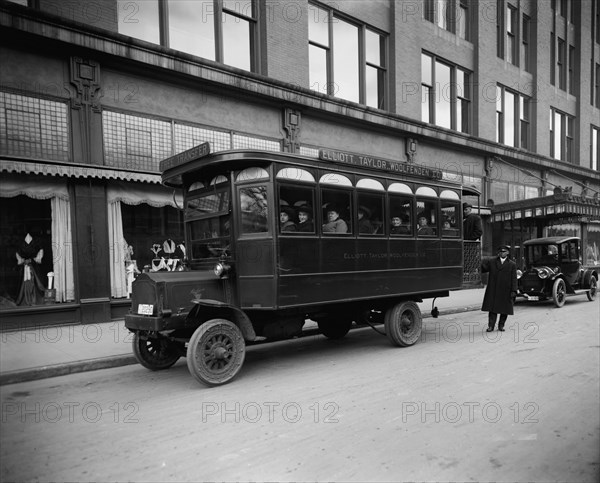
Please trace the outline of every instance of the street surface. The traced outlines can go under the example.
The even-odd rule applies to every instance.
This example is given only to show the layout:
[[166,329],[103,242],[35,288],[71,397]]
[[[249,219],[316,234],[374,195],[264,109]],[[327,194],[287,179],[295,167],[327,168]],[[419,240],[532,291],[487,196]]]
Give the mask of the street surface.
[[504,481],[509,482],[549,481],[598,482],[600,477],[599,304],[582,297],[569,298],[563,308],[557,309],[550,303],[518,303],[504,333],[486,333],[487,314],[478,311],[425,319],[422,341],[410,348],[396,348],[369,327],[353,331],[337,342],[319,336],[249,347],[243,369],[232,383],[214,389],[199,385],[188,372],[184,358],[168,371],[152,372],[135,365],[1,387],[1,481]]

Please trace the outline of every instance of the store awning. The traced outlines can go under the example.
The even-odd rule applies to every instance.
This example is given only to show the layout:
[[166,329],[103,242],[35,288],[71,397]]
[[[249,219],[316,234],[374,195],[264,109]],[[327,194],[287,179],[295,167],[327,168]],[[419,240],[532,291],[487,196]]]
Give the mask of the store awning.
[[492,208],[493,222],[500,221],[524,219],[528,218],[545,219],[564,219],[568,222],[577,222],[600,221],[600,199],[597,195],[593,197],[581,196],[574,195],[569,192],[561,192],[553,195],[499,204]]
[[74,178],[89,178],[112,179],[142,182],[157,184],[161,184],[161,178],[159,174],[145,173],[125,171],[102,167],[98,167],[64,164],[48,164],[41,162],[36,162],[7,159],[2,159],[0,162],[0,172],[14,173],[35,174],[51,176],[62,176]]

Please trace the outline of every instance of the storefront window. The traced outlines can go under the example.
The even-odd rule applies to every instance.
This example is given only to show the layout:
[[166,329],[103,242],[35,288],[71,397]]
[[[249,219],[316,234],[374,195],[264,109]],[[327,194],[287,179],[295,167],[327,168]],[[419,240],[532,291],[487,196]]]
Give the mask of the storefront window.
[[580,225],[572,223],[566,223],[564,224],[555,224],[544,228],[544,236],[548,237],[553,236],[575,236],[580,237],[581,235]]
[[123,235],[130,249],[130,256],[140,271],[178,270],[185,255],[182,215],[180,211],[170,206],[154,207],[144,203],[137,205],[129,205],[122,202],[121,207],[123,226]]
[[600,224],[589,224],[587,227],[587,241],[585,249],[584,262],[587,265],[597,266],[600,265]]
[[0,212],[0,225],[2,229],[0,233],[0,308],[4,309],[36,305],[40,305],[44,303],[45,290],[48,286],[48,273],[53,272],[51,229],[51,200],[36,200],[23,195],[15,197],[2,200],[3,208]]

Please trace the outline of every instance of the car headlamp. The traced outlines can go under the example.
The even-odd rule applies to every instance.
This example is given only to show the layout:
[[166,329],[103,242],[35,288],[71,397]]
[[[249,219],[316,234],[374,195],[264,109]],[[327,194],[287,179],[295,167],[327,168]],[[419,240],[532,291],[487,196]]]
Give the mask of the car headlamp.
[[550,272],[549,270],[545,268],[540,268],[542,269],[538,269],[538,274],[539,278],[544,279],[548,278],[549,274],[550,276]]
[[222,278],[226,276],[230,270],[231,269],[230,265],[227,264],[223,262],[218,262],[214,267],[214,272],[217,277]]
[[517,270],[516,275],[517,273],[517,279],[520,279],[522,277],[523,273],[521,270]]

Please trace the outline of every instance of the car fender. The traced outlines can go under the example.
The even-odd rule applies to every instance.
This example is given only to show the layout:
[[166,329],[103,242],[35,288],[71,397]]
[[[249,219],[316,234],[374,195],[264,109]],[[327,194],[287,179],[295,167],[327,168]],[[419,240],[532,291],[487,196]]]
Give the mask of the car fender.
[[596,270],[592,269],[586,269],[582,277],[582,288],[590,288],[590,285],[591,277],[594,276],[598,282],[598,274]]
[[187,325],[196,327],[201,325],[207,321],[216,318],[224,318],[230,321],[239,327],[246,341],[254,341],[256,338],[256,334],[249,318],[243,311],[236,307],[217,300],[207,299],[197,299],[192,301],[195,305],[187,316]]

